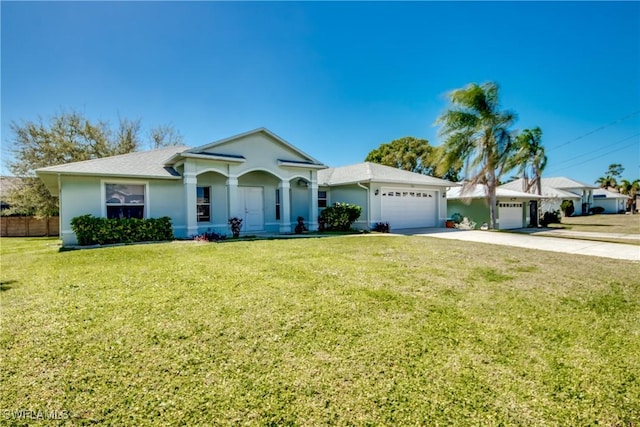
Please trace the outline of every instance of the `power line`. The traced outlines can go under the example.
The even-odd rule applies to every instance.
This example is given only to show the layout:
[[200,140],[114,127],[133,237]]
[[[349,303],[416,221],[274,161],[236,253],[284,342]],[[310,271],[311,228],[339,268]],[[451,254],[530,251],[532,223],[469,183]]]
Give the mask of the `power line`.
[[578,158],[593,154],[597,152],[604,151],[608,151],[614,146],[635,137],[640,136],[640,132],[635,134],[617,141],[613,143],[597,149],[580,154],[566,160],[561,161],[556,163],[556,167],[559,164],[569,163],[572,162]]
[[599,127],[599,128],[595,129],[577,137],[569,140],[555,147],[550,148],[546,151],[549,152],[555,150],[577,141],[595,133],[628,119],[639,114],[640,114],[640,110],[631,113],[621,118],[617,119],[610,123]]
[[[569,166],[557,169],[552,169],[552,171],[560,171],[568,169],[568,168],[578,166],[601,158],[602,156],[601,155],[583,161]],[[639,142],[635,141],[630,144],[628,144],[615,150],[608,151],[610,152],[608,153],[612,153],[624,150],[625,149],[632,146],[638,146],[638,143]]]

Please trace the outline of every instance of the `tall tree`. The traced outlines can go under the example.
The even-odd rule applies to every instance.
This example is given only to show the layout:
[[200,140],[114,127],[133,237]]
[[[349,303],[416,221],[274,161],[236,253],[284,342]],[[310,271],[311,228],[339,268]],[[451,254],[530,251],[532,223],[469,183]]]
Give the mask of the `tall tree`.
[[610,164],[605,176],[599,178],[594,182],[602,188],[617,188],[617,181],[621,176],[625,168],[620,164]]
[[487,188],[487,200],[490,212],[490,228],[496,228],[496,188],[503,173],[508,170],[508,160],[512,150],[512,135],[509,129],[516,120],[515,112],[500,110],[498,85],[492,82],[480,85],[473,83],[463,88],[452,91],[449,95],[450,105],[446,111],[439,116],[435,123],[442,125],[439,135],[445,139],[441,161],[438,167],[440,171],[445,170],[463,159],[465,163],[466,186],[484,184]]
[[171,125],[158,125],[150,130],[149,134],[149,138],[154,149],[165,147],[178,145],[182,144],[183,140],[183,136]]
[[40,179],[35,176],[35,169],[49,166],[110,156],[135,151],[138,147],[138,138],[139,122],[121,121],[119,130],[114,138],[107,123],[100,121],[93,123],[77,112],[55,114],[46,124],[41,118],[37,121],[11,122],[10,128],[13,135],[12,144],[13,159],[7,162],[8,168],[15,176],[23,178],[24,184],[10,194],[9,199],[11,206],[10,213],[44,216],[56,215],[58,211],[58,200],[49,193]]
[[630,197],[627,201],[626,205],[626,209],[633,214],[636,208],[636,195],[640,193],[640,180],[628,181],[630,180],[623,179],[620,183],[618,188],[621,194],[626,195]]
[[523,192],[529,192],[533,189],[537,195],[542,195],[541,186],[541,175],[547,164],[547,157],[542,142],[542,130],[538,127],[531,129],[526,129],[516,136],[513,147],[514,153],[509,158],[507,164],[507,169],[516,169],[523,180],[524,184]]
[[426,139],[419,139],[409,136],[394,140],[389,143],[383,143],[377,148],[369,152],[365,161],[381,164],[421,174],[434,176],[453,181],[457,181],[459,172],[462,164],[454,165],[442,174],[438,174],[436,171],[439,155],[439,147],[432,147]]

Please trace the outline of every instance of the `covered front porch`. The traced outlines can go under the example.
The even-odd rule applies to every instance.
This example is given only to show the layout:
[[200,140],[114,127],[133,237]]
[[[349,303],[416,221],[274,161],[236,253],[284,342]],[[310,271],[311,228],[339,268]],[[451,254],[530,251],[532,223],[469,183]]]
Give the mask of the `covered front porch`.
[[219,172],[209,171],[184,178],[185,193],[190,200],[186,200],[187,236],[197,235],[206,232],[215,232],[219,234],[229,234],[231,230],[228,222],[231,217],[242,219],[241,234],[282,234],[291,233],[295,228],[298,216],[304,218],[305,226],[311,230],[317,229],[318,206],[318,187],[314,172],[308,171],[306,175],[298,174],[288,177],[283,177],[266,170],[256,170],[236,176],[226,176]]

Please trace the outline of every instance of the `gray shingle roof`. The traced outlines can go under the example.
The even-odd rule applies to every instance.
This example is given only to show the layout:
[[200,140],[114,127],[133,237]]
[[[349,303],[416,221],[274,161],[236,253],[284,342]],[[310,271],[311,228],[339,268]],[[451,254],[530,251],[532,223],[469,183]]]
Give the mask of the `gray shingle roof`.
[[370,182],[423,185],[449,187],[459,185],[449,181],[391,167],[369,162],[365,162],[352,165],[341,167],[330,168],[318,171],[318,184],[328,186],[350,184],[361,182]]
[[39,176],[58,173],[80,175],[121,176],[153,178],[174,178],[178,176],[174,169],[163,166],[167,160],[174,155],[187,149],[189,147],[181,146],[172,146],[149,151],[131,153],[109,157],[65,164],[56,166],[41,168],[36,171]]

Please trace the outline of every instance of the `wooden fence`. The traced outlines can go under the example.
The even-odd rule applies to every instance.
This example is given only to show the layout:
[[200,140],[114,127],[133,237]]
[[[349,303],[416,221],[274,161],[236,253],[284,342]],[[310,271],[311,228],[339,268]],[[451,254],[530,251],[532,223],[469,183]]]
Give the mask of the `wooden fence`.
[[37,219],[33,217],[16,217],[0,216],[0,237],[32,237],[55,236],[59,236],[59,217],[52,217],[40,219]]

